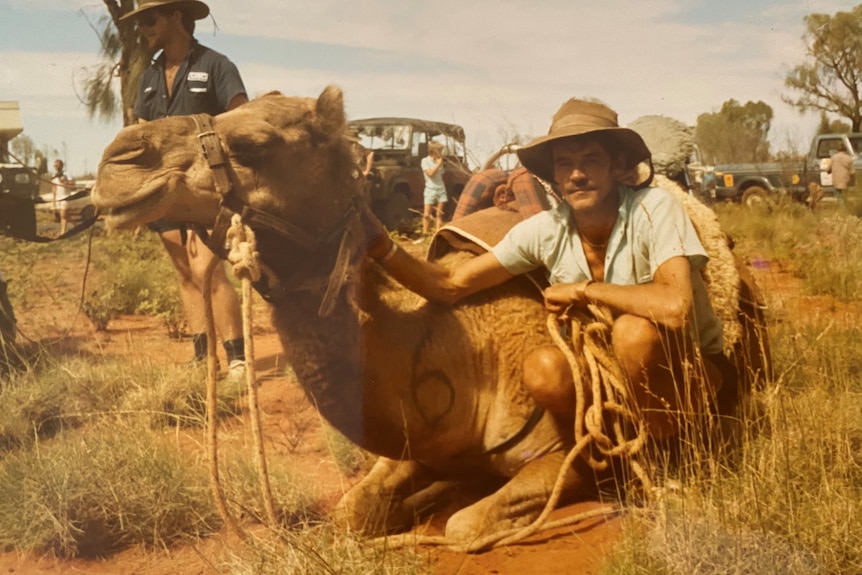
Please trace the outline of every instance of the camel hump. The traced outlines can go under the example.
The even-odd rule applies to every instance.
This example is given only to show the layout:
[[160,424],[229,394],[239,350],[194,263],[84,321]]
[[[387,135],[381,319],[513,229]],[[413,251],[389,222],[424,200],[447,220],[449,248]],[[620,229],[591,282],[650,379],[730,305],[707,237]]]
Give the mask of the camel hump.
[[512,227],[523,219],[519,212],[496,207],[490,207],[470,214],[446,224],[433,237],[426,256],[429,261],[436,261],[451,251],[466,251],[479,255],[489,250],[501,240]]

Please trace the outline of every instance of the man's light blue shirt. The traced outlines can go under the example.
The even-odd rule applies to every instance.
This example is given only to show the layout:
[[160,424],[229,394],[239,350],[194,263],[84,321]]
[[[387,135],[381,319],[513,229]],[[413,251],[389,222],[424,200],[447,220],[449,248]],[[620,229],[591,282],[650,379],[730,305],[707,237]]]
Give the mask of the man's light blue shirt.
[[[690,261],[692,273],[694,324],[703,353],[720,353],[723,347],[721,323],[712,309],[700,271],[708,261],[708,257],[681,202],[661,188],[646,188],[636,191],[620,185],[620,204],[618,216],[610,237],[605,260],[605,282],[620,285],[635,285],[653,282],[657,268],[674,256],[686,256]],[[511,274],[520,274],[542,267],[547,269],[550,283],[571,283],[593,279],[569,205],[564,201],[557,208],[539,213],[517,224],[491,251]]]

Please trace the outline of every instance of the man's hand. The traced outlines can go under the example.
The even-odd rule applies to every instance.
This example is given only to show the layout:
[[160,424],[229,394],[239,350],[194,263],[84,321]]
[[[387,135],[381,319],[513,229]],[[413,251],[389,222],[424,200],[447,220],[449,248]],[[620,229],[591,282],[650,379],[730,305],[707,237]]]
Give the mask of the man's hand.
[[554,284],[545,289],[543,293],[546,308],[549,312],[558,316],[565,321],[569,319],[566,312],[573,306],[584,307],[589,303],[586,293],[586,287],[594,282],[590,279],[582,282]]

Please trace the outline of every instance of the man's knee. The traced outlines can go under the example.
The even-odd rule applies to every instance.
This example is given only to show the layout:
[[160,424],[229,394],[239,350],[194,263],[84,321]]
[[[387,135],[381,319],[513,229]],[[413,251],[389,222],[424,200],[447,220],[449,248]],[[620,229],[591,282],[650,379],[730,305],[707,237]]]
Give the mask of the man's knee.
[[642,357],[648,357],[654,355],[656,351],[662,349],[662,335],[657,325],[647,319],[631,315],[622,315],[615,320],[612,331],[612,344],[617,357],[621,358],[633,356]]
[[573,414],[576,395],[570,366],[562,352],[552,347],[540,347],[530,352],[524,360],[524,384],[527,390],[539,405],[553,412]]

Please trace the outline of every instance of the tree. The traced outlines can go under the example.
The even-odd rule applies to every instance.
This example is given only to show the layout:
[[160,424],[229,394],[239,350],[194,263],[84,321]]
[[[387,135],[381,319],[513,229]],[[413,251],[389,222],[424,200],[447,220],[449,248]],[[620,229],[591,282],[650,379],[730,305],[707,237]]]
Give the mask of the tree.
[[734,98],[723,103],[720,111],[713,113],[705,113],[698,116],[696,130],[696,140],[705,158],[715,163],[754,162],[762,162],[769,160],[769,150],[768,135],[774,110],[763,101],[751,102],[741,105]]
[[25,134],[20,134],[11,140],[10,145],[11,150],[15,157],[24,165],[30,165],[34,158],[34,154],[36,151],[36,146],[30,137]]
[[[108,11],[108,15],[100,17],[97,25],[91,25],[100,38],[103,62],[94,69],[89,77],[84,80],[83,85],[84,92],[83,99],[91,118],[96,116],[107,121],[121,112],[125,126],[133,122],[133,111],[139,78],[150,62],[150,54],[145,44],[137,35],[133,21],[120,22],[120,17],[135,9],[135,0],[102,0]],[[119,99],[114,90],[113,81],[114,77],[119,77],[120,89]]]
[[839,12],[832,16],[825,14],[811,14],[805,17],[806,33],[802,36],[806,46],[806,61],[792,69],[785,79],[785,86],[799,95],[795,98],[788,95],[782,96],[783,101],[794,106],[802,113],[812,110],[818,110],[849,119],[853,131],[859,131],[862,120],[862,4],[847,12]]
[[821,112],[820,119],[816,133],[817,134],[844,133],[853,131],[850,125],[840,120],[832,120],[830,121],[825,112]]

